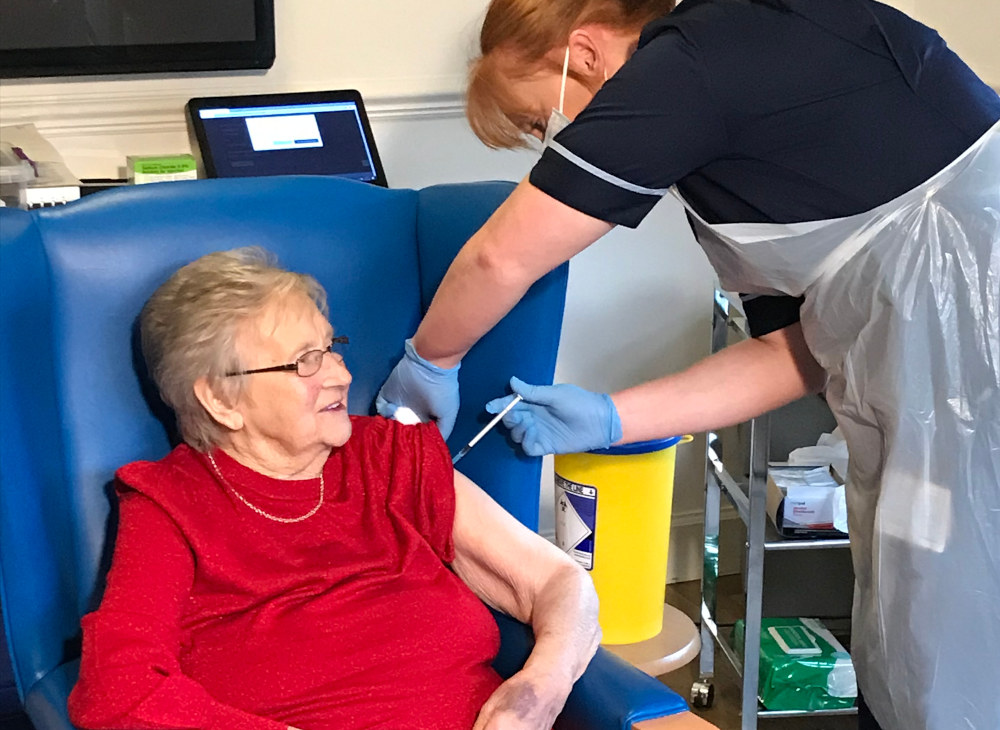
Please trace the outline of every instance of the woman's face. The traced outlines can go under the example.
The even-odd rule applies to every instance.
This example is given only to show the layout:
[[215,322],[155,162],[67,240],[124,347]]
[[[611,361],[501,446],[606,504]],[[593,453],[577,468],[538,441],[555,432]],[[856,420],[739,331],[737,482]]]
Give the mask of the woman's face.
[[[559,70],[543,69],[523,78],[511,79],[507,81],[510,93],[515,100],[516,109],[511,115],[512,122],[525,133],[542,141],[551,112],[559,109],[560,93],[562,78],[560,57]],[[572,76],[567,76],[562,112],[572,121],[590,103],[597,90],[589,88]]]
[[[231,447],[247,459],[256,462],[267,471],[274,471],[283,465],[292,472],[313,469],[318,472],[332,448],[343,445],[351,435],[351,425],[347,411],[348,390],[352,377],[339,354],[326,353],[317,373],[303,378],[294,371],[269,372],[246,375],[245,387],[237,404],[244,425],[233,434]],[[270,304],[260,315],[246,324],[237,335],[237,346],[246,370],[293,363],[306,352],[329,348],[333,334],[332,326],[307,296],[294,294]]]
[[542,139],[552,110],[558,110],[562,85],[564,64],[569,60],[562,111],[571,122],[588,106],[605,82],[622,67],[634,51],[639,32],[618,31],[594,23],[572,30],[567,45],[553,48],[537,63],[537,70],[526,76],[524,64],[516,56],[502,50],[496,51],[501,66],[509,69],[506,86],[514,105],[508,112],[508,117],[526,134]]

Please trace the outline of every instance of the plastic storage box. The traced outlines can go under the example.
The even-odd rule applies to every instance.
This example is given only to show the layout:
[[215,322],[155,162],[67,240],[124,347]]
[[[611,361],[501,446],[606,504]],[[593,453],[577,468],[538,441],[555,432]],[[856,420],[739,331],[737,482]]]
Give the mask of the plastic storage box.
[[34,178],[34,170],[31,163],[17,155],[9,143],[0,143],[0,206],[26,208],[26,191],[28,181]]

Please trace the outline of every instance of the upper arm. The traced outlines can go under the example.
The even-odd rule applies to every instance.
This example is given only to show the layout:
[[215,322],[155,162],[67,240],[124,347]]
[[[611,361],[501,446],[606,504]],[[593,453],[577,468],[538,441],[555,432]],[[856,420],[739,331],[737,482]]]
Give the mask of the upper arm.
[[513,308],[534,282],[604,235],[612,228],[610,224],[580,212],[541,191],[524,180],[463,247],[449,268],[412,342],[422,357],[441,367],[453,367],[475,343]]
[[785,359],[789,365],[785,368],[776,368],[773,372],[786,374],[785,380],[801,382],[801,390],[797,391],[796,397],[822,390],[826,384],[827,374],[821,365],[816,361],[808,347],[800,321],[753,339],[767,346],[774,352],[779,354],[779,359]]
[[508,277],[518,285],[529,285],[593,243],[613,228],[612,224],[574,208],[538,188],[526,179],[521,182],[509,197],[473,237],[466,248],[483,262],[486,267]]
[[181,636],[181,622],[193,581],[194,561],[191,551],[179,528],[162,508],[151,499],[135,491],[124,491],[119,500],[119,524],[112,562],[100,608],[81,619],[84,632],[81,683],[107,681],[109,668],[118,667],[139,674],[152,666],[164,667],[169,671],[178,671]]
[[194,557],[187,542],[177,525],[163,509],[151,499],[137,492],[129,490],[122,493],[119,500],[119,523],[113,558],[105,592],[99,612],[122,611],[148,616],[153,621],[164,622],[176,628],[180,620],[184,604],[190,593],[194,572]]
[[468,478],[455,471],[456,508],[453,532],[455,548],[454,571],[485,602],[524,622],[530,622],[534,597],[551,578],[564,571],[579,572],[579,567],[563,552],[516,520]]
[[79,679],[69,698],[69,710],[76,725],[109,726],[148,711],[144,702],[166,687],[166,677],[180,677],[181,619],[193,578],[193,558],[179,529],[156,503],[138,492],[126,491],[121,495],[119,524],[113,559],[103,599],[99,608],[82,619],[83,645]]

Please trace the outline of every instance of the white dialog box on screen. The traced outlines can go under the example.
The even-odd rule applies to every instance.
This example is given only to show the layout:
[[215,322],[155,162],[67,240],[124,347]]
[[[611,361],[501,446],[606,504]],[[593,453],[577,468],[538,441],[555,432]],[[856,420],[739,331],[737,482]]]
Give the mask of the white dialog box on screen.
[[260,151],[283,150],[316,147],[322,147],[323,144],[315,114],[295,114],[293,115],[282,115],[251,117],[245,119],[253,150]]

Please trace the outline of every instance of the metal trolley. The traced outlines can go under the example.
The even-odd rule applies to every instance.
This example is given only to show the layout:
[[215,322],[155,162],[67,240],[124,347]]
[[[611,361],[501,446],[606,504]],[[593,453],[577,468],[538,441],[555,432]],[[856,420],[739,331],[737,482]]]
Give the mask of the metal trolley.
[[[691,702],[694,707],[710,707],[714,699],[713,681],[716,645],[742,678],[742,730],[756,730],[758,717],[783,717],[857,714],[856,708],[812,711],[771,711],[763,709],[758,701],[760,644],[762,611],[764,558],[766,552],[780,550],[842,549],[850,547],[849,539],[783,539],[766,518],[766,483],[771,422],[770,415],[765,415],[749,421],[749,457],[747,482],[736,482],[722,462],[720,435],[714,432],[707,433],[704,560],[701,587],[701,647],[699,663],[699,679],[692,685]],[[747,529],[744,661],[740,658],[720,631],[717,619],[717,582],[719,575],[719,546],[721,502],[722,494],[732,504]],[[713,304],[712,353],[727,346],[731,330],[739,338],[749,337],[744,316],[722,290],[716,290]]]

